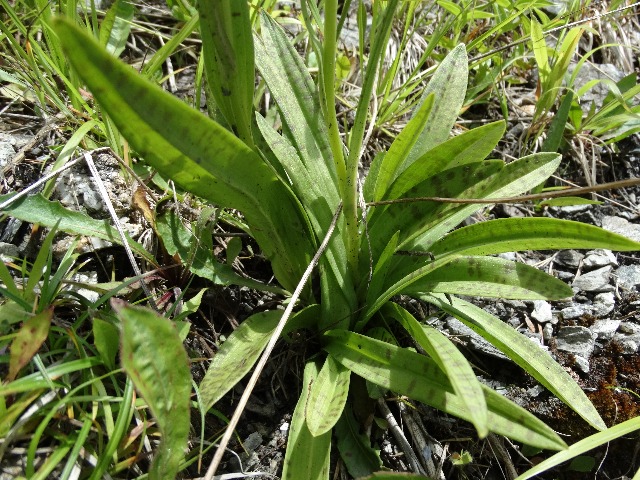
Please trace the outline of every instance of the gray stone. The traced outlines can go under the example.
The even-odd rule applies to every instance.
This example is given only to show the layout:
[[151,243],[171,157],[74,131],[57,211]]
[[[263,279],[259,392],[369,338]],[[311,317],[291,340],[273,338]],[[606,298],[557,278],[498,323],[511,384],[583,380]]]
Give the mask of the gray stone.
[[588,314],[591,314],[592,310],[592,306],[588,305],[577,304],[563,309],[559,312],[561,313],[563,319],[567,320],[576,319]]
[[628,334],[640,335],[640,325],[637,324],[633,322],[632,322],[625,321],[620,323],[619,328],[620,332]]
[[577,269],[579,266],[581,261],[584,259],[585,255],[575,250],[562,250],[556,254],[555,259],[559,264]]
[[543,326],[543,339],[546,341],[553,337],[553,325],[550,323],[548,323]]
[[615,306],[615,296],[613,292],[605,292],[597,294],[594,298],[593,309],[593,314],[597,317],[602,317],[612,312]]
[[634,224],[623,218],[614,216],[605,216],[602,220],[602,228],[611,232],[619,234],[636,241],[640,241],[640,225]]
[[617,266],[618,262],[614,254],[610,250],[602,249],[599,249],[588,252],[583,261],[582,267],[586,270],[591,270],[604,267],[611,265],[613,266]]
[[626,289],[632,289],[640,284],[640,265],[626,265],[617,269],[615,273],[617,277],[618,284],[622,287]]
[[578,369],[585,373],[589,373],[590,368],[588,359],[585,358],[579,355],[575,355],[574,358],[575,365],[579,368]]
[[11,257],[19,257],[19,251],[18,246],[10,243],[0,242],[0,259],[7,261],[11,260]]
[[557,348],[560,350],[587,358],[590,356],[593,351],[595,344],[595,334],[593,334],[589,328],[578,326],[569,326],[559,329],[557,337]]
[[602,319],[603,320],[598,320],[589,328],[596,336],[598,340],[606,341],[612,339],[620,324],[620,320]]
[[609,284],[609,281],[612,268],[611,266],[606,266],[579,276],[574,279],[572,287],[587,292],[604,292],[613,290],[613,286]]
[[549,302],[542,300],[535,300],[533,303],[534,307],[531,317],[541,323],[549,322],[553,320],[551,305]]
[[567,282],[573,280],[574,276],[575,276],[573,273],[565,271],[560,270],[556,270],[555,272],[555,276],[559,279]]
[[6,166],[11,159],[15,156],[16,152],[12,145],[8,142],[0,142],[0,168]]

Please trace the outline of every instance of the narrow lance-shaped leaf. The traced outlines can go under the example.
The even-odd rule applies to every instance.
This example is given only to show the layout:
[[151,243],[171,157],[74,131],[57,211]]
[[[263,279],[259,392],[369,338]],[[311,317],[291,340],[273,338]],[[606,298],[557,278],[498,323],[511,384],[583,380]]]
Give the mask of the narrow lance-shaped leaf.
[[354,478],[360,478],[380,469],[382,465],[379,453],[372,448],[370,440],[355,417],[352,411],[352,407],[349,402],[345,408],[342,415],[335,428],[336,441],[338,449],[350,475]]
[[129,306],[124,301],[113,299],[111,304],[122,324],[121,347],[121,357],[124,369],[131,378],[136,388],[149,406],[162,435],[162,440],[152,463],[149,475],[151,479],[175,478],[179,464],[183,459],[190,429],[190,410],[191,376],[187,356],[177,331],[171,321],[146,308]]
[[315,361],[309,361],[305,367],[301,395],[294,411],[289,432],[282,474],[282,480],[298,480],[302,479],[315,480],[329,480],[329,468],[331,441],[331,431],[318,436],[313,436],[306,425],[305,413],[309,392],[319,373],[319,366]]
[[473,296],[528,300],[544,299],[551,300],[559,300],[573,296],[573,291],[566,283],[535,268],[522,263],[514,262],[497,257],[465,256],[452,261],[444,268],[438,269],[411,284],[403,293],[412,294],[423,292],[436,293],[446,293]]
[[330,431],[341,416],[348,396],[351,372],[332,358],[328,356],[310,390],[305,411],[306,423],[312,435],[317,437]]
[[79,73],[103,108],[135,150],[144,156],[146,161],[181,187],[214,203],[242,211],[264,253],[272,262],[276,276],[286,289],[293,290],[307,265],[313,250],[309,241],[307,227],[299,205],[289,190],[262,159],[239,139],[222,127],[138,75],[129,67],[115,60],[84,33],[70,22],[58,19],[55,23],[56,30],[72,65]]
[[201,34],[207,79],[217,107],[221,110],[232,131],[237,134],[249,147],[253,145],[251,129],[253,110],[253,99],[255,78],[253,38],[248,2],[233,0],[199,0],[198,5]]
[[[49,201],[38,194],[31,196],[26,196],[12,203],[3,210],[3,212],[23,221],[37,224],[51,228],[55,227],[64,232],[98,238],[110,241],[117,244],[121,244],[121,237],[115,228],[110,225],[109,220],[96,220],[83,213],[66,209],[57,201]],[[131,239],[125,231],[129,246],[134,252],[153,263],[153,256],[138,243]],[[13,194],[0,195],[0,203],[9,199]]]
[[453,231],[432,245],[429,250],[435,257],[447,254],[488,255],[515,251],[561,249],[590,249],[603,248],[621,251],[640,250],[640,243],[597,227],[578,222],[558,219],[529,217],[502,219],[481,222]]
[[408,123],[394,140],[386,154],[382,162],[375,178],[374,201],[383,199],[391,183],[398,175],[400,169],[407,159],[412,149],[418,140],[420,133],[426,128],[426,124],[436,99],[432,93],[425,98]]
[[490,314],[470,303],[452,296],[448,299],[439,294],[419,296],[424,300],[437,306],[446,312],[456,317],[504,353],[565,403],[596,429],[602,430],[607,427],[593,405],[577,384],[561,366],[552,359],[550,355],[529,339],[517,332],[511,327]]
[[[570,446],[566,450],[559,452],[543,461],[516,478],[516,480],[526,480],[539,474],[588,451],[612,441],[623,436],[636,432],[640,430],[640,418],[636,417],[590,436]],[[638,479],[638,472],[635,473],[634,479]]]
[[456,347],[441,333],[433,328],[419,323],[409,312],[398,305],[390,302],[380,311],[384,315],[389,315],[401,324],[418,344],[424,348],[427,353],[438,365],[448,378],[456,395],[463,401],[470,414],[471,422],[475,426],[480,438],[484,438],[489,432],[487,407],[481,385],[469,363]]
[[[209,409],[240,381],[251,369],[266,346],[282,315],[281,311],[276,310],[257,313],[244,320],[222,345],[214,357],[200,385],[200,395],[205,409]],[[314,324],[320,318],[320,309],[318,305],[311,305],[293,315],[287,323],[283,332],[287,333],[297,328],[313,328]]]
[[418,158],[431,149],[446,140],[459,114],[463,104],[466,92],[468,76],[468,62],[465,45],[461,44],[454,48],[440,64],[425,90],[422,96],[421,103],[432,92],[435,97],[435,102],[428,121],[407,159],[399,171],[401,173]]
[[24,366],[28,364],[47,338],[54,310],[53,306],[26,320],[20,328],[15,337],[11,343],[9,365],[9,371],[5,380],[8,382],[13,381]]
[[[360,376],[381,386],[432,406],[442,411],[470,421],[470,413],[461,398],[453,393],[453,389],[449,380],[432,359],[420,354],[344,330],[335,330],[324,333],[327,341],[324,347],[335,359]],[[565,448],[565,444],[550,427],[525,410],[489,388],[482,386],[488,409],[488,425],[492,431],[540,448],[557,450]]]

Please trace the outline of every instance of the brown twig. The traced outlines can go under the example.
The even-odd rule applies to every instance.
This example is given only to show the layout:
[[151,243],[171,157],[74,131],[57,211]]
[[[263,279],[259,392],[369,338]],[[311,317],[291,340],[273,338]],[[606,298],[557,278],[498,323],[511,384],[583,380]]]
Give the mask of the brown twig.
[[439,197],[424,197],[402,198],[391,200],[385,200],[367,203],[367,207],[373,207],[386,205],[421,202],[436,202],[458,204],[514,204],[560,197],[582,195],[590,193],[640,185],[640,178],[633,178],[629,179],[605,183],[588,187],[571,188],[564,190],[511,197],[483,198],[461,198]]

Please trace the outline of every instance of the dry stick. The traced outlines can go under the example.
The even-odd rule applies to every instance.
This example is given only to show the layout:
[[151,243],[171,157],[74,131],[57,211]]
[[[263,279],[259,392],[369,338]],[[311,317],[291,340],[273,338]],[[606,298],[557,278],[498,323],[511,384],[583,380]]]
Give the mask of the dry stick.
[[[624,6],[611,11],[596,15],[554,28],[543,32],[543,35],[548,35],[564,29],[570,28],[579,25],[598,19],[615,14],[616,13],[633,8],[640,5],[640,1],[630,5]],[[484,54],[479,55],[469,60],[469,63],[472,63],[523,43],[529,42],[531,38],[524,38],[493,50]]]
[[418,458],[405,436],[404,433],[398,424],[388,406],[384,398],[379,398],[377,402],[380,409],[389,426],[389,428],[399,444],[409,463],[414,473],[417,473],[423,475],[427,473],[420,463]]
[[[123,228],[112,204],[110,200],[105,186],[101,179],[93,161],[89,153],[85,153],[84,158],[97,185],[100,194],[111,216],[115,226],[121,238],[122,244],[126,252],[132,267],[136,276],[144,277],[138,265],[130,247]],[[150,306],[157,312],[159,312],[155,300],[143,279],[140,284],[146,296],[149,300]]]
[[469,198],[427,197],[401,198],[393,200],[386,200],[367,203],[367,206],[373,207],[377,206],[428,201],[457,204],[503,204],[522,203],[528,201],[541,200],[549,198],[553,198],[577,195],[582,195],[595,192],[640,185],[640,177],[630,179],[606,183],[588,187],[571,188],[566,190],[512,197],[482,198]]
[[203,480],[212,480],[221,461],[223,455],[237,425],[252,392],[264,367],[282,332],[286,323],[292,312],[302,291],[308,280],[313,270],[319,261],[331,238],[342,208],[342,203],[340,203],[334,215],[328,230],[322,242],[303,275],[291,297],[289,302],[260,359],[248,383],[220,442],[205,476]]

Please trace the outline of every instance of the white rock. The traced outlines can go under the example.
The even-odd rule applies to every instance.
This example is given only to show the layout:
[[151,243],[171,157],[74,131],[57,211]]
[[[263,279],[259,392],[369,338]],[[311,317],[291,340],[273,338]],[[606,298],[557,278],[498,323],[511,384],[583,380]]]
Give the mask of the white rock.
[[531,313],[531,317],[541,323],[549,322],[553,320],[551,304],[549,302],[542,300],[535,300],[533,312]]
[[562,328],[558,331],[557,342],[557,348],[560,350],[587,358],[590,356],[593,351],[595,344],[595,334],[592,333],[590,329],[580,326],[568,326]]
[[612,339],[620,324],[620,320],[602,319],[603,320],[598,320],[589,328],[596,336],[598,340],[604,340],[604,341]]
[[602,220],[602,228],[611,232],[616,233],[636,241],[640,241],[640,225],[633,224],[624,218],[613,216],[605,216]]
[[588,252],[583,261],[583,267],[587,270],[592,270],[597,268],[601,268],[610,265],[615,266],[619,265],[617,259],[611,250],[602,249],[599,249]]
[[615,306],[615,296],[613,292],[604,292],[598,294],[594,297],[593,314],[598,317],[602,317],[612,312]]
[[579,276],[574,279],[572,286],[582,291],[589,292],[604,292],[613,290],[613,286],[609,284],[609,280],[612,269],[612,266],[606,266]]
[[616,270],[615,275],[620,286],[626,289],[631,289],[639,285],[640,285],[640,265],[627,265],[621,267]]

